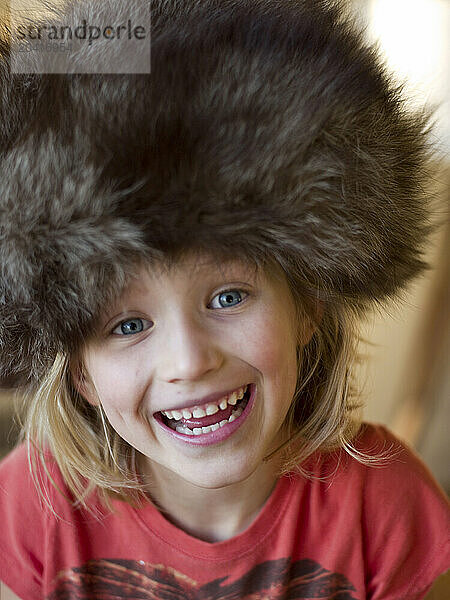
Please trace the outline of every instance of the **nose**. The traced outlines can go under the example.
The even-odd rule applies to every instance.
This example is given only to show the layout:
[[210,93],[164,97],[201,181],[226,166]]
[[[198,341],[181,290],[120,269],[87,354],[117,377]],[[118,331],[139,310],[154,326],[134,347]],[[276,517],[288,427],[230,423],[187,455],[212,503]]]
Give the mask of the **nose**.
[[217,338],[209,328],[193,317],[173,317],[165,332],[161,331],[159,340],[161,352],[160,357],[160,378],[168,382],[176,382],[184,380],[199,380],[209,373],[219,369],[223,361],[223,353],[220,349]]

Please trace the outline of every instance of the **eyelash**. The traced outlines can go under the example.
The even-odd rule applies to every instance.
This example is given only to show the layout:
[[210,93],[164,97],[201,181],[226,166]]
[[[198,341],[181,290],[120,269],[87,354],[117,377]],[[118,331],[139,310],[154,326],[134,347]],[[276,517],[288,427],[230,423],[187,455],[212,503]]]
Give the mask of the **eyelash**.
[[[132,334],[114,333],[116,329],[120,327],[125,323],[137,320],[150,322],[149,321],[140,317],[135,317],[121,321],[115,325],[110,334],[116,335],[120,337],[125,337],[128,335],[134,335]],[[238,292],[242,296],[243,291],[244,296],[237,305],[242,304],[247,296],[250,295],[245,290],[239,289],[225,289],[218,292],[213,298],[213,300],[218,297],[222,295],[227,293]],[[220,307],[223,308],[234,308],[234,306],[230,307]],[[141,333],[147,329],[144,329],[137,333]]]

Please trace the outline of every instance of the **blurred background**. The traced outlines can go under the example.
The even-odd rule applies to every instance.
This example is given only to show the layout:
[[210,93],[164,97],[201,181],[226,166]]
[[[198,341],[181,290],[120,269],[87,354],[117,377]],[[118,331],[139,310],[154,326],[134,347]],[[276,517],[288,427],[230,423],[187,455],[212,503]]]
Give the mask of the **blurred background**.
[[441,199],[442,213],[439,218],[446,223],[432,241],[427,258],[433,268],[413,283],[404,295],[405,303],[401,306],[392,306],[384,316],[373,314],[368,317],[363,334],[371,343],[361,345],[369,360],[360,371],[361,382],[365,384],[365,419],[386,424],[399,437],[406,441],[416,450],[445,490],[450,495],[450,311],[450,70],[450,0],[354,0],[348,3],[366,28],[367,37],[378,45],[398,81],[405,83],[405,92],[411,99],[412,105],[419,106],[428,103],[436,106],[436,118],[435,138],[438,173],[431,186]]
[[[416,450],[444,489],[450,495],[450,372],[449,365],[450,331],[449,307],[450,293],[450,225],[449,221],[450,191],[450,0],[348,0],[349,8],[366,28],[367,39],[378,44],[387,62],[399,82],[403,82],[413,105],[437,104],[435,132],[437,175],[431,183],[433,190],[442,200],[441,220],[446,222],[429,246],[428,260],[433,268],[415,281],[405,293],[403,306],[393,305],[382,315],[375,313],[368,315],[363,328],[363,336],[368,342],[361,342],[361,350],[368,358],[358,372],[365,403],[364,418],[369,421],[386,424],[395,434]],[[12,393],[6,390],[0,392],[0,457],[15,443],[17,431],[13,423]],[[0,0],[0,18],[5,19],[7,3]],[[34,7],[40,3],[33,0]]]

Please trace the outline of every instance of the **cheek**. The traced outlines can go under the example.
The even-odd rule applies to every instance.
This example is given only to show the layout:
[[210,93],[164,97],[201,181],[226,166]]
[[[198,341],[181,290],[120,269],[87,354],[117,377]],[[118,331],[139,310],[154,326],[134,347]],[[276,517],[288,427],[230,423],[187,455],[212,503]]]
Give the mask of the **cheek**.
[[289,319],[264,312],[259,315],[245,333],[245,342],[242,346],[243,350],[243,358],[262,373],[263,377],[271,377],[281,381],[287,379],[286,384],[297,377],[296,350],[296,338],[294,329],[291,325]]
[[131,409],[138,401],[139,393],[138,395],[139,380],[135,366],[129,361],[123,357],[115,360],[113,356],[108,358],[100,356],[96,356],[94,360],[87,361],[87,367],[99,396],[102,403],[105,408],[109,407],[121,410]]

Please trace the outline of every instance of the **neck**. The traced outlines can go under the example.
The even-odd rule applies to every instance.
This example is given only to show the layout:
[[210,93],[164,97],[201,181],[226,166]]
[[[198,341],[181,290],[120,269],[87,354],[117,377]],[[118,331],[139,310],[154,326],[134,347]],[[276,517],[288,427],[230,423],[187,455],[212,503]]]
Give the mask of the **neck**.
[[245,479],[222,488],[212,489],[200,487],[180,478],[169,470],[142,457],[145,462],[140,470],[148,487],[150,499],[167,520],[190,535],[207,542],[212,543],[226,540],[236,536],[248,528],[256,518],[273,491],[277,483],[280,460],[275,457],[266,463],[262,463]]

